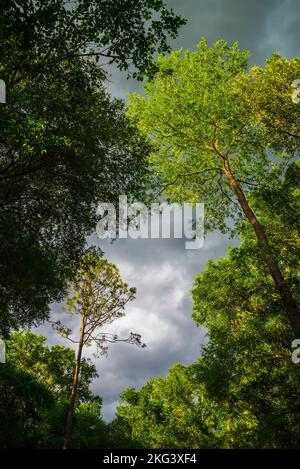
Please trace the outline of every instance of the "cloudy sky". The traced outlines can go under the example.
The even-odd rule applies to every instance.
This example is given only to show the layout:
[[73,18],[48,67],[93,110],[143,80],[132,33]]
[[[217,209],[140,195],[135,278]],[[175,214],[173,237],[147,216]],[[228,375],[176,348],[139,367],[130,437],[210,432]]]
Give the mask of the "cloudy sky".
[[[111,344],[108,356],[96,360],[99,377],[94,383],[93,390],[103,397],[103,415],[107,420],[111,420],[121,392],[128,386],[140,387],[150,378],[157,375],[164,376],[175,362],[190,363],[199,355],[200,346],[205,339],[205,331],[194,324],[191,318],[192,305],[190,295],[194,276],[204,268],[208,259],[226,255],[227,246],[234,243],[218,233],[207,234],[202,250],[187,251],[183,240],[119,240],[112,244],[98,240],[95,235],[90,241],[101,246],[107,258],[117,264],[123,277],[129,284],[137,288],[137,299],[128,306],[126,316],[115,322],[109,329],[125,337],[130,330],[142,334],[143,341],[147,343],[147,348],[142,349],[126,344]],[[184,0],[167,0],[168,5],[188,19],[187,25],[183,27],[178,38],[172,42],[173,49],[184,48],[193,49],[203,35],[210,42],[223,37],[230,42],[239,41],[242,48],[249,49],[252,54],[251,63],[263,63],[264,59],[273,52],[277,51],[288,57],[299,55],[300,33],[299,22],[300,4],[299,0]],[[110,79],[109,88],[113,95],[125,98],[129,91],[139,89],[139,85],[134,82],[129,82],[119,73],[113,72]],[[47,335],[49,344],[64,342],[44,324],[38,331]],[[62,319],[61,306],[55,305],[53,309],[53,316]],[[87,349],[86,356],[91,356],[92,350]]]

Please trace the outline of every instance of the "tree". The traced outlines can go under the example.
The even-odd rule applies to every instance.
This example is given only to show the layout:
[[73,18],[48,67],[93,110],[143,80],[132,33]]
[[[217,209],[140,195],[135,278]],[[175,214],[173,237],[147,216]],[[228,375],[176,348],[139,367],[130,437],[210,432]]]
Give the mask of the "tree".
[[0,60],[5,66],[3,72],[3,78],[9,85],[18,83],[28,75],[34,77],[43,73],[50,64],[57,65],[61,62],[74,59],[79,56],[84,57],[104,58],[105,62],[115,63],[120,69],[127,70],[130,64],[137,68],[136,74],[142,75],[144,71],[152,67],[152,55],[157,52],[166,52],[170,49],[166,41],[167,36],[176,37],[179,27],[185,23],[184,19],[175,15],[173,11],[167,8],[163,0],[100,0],[96,2],[89,0],[80,0],[76,2],[70,2],[63,0],[55,0],[39,1],[23,0],[16,2],[12,0],[4,0],[1,5],[1,17],[0,30],[2,47]]
[[97,222],[95,210],[99,201],[117,202],[119,194],[137,195],[144,186],[147,172],[145,158],[147,147],[123,115],[123,104],[118,100],[111,100],[105,89],[107,76],[101,63],[95,61],[95,57],[102,57],[126,70],[131,62],[141,74],[150,65],[152,53],[156,50],[167,50],[166,33],[175,34],[182,21],[164,6],[163,1],[101,1],[81,0],[77,2],[20,0],[19,2],[4,0],[0,8],[0,72],[7,89],[7,104],[0,106],[0,297],[1,331],[6,336],[9,330],[38,323],[49,316],[49,303],[63,300],[67,280],[74,271],[84,249],[86,236],[94,230]]
[[280,152],[284,152],[286,156],[295,154],[299,148],[300,130],[299,109],[299,105],[292,100],[292,93],[294,89],[292,85],[297,75],[299,78],[300,66],[300,62],[298,56],[289,60],[275,52],[270,58],[266,59],[265,65],[262,67],[256,65],[250,68],[249,73],[243,75],[239,77],[238,86],[239,92],[245,103],[251,110],[259,121],[263,124],[260,129],[262,137],[269,147],[273,148]]
[[[254,235],[248,224],[242,226],[242,241],[239,247],[230,249],[227,258],[209,263],[207,269],[196,277],[193,292],[193,317],[197,324],[207,327],[210,342],[202,351],[202,358],[194,365],[195,379],[205,390],[204,402],[208,401],[215,423],[213,433],[218,440],[219,447],[236,448],[294,448],[299,446],[300,431],[298,423],[299,407],[298,391],[300,378],[299,369],[291,360],[291,346],[293,335],[283,310],[279,295],[261,261],[261,254],[256,244]],[[298,222],[300,211],[298,191],[299,181],[299,167],[294,164],[289,167],[283,180],[277,182],[274,188],[263,188],[252,195],[251,201],[269,234],[276,258],[280,260],[289,287],[297,301],[299,301],[299,256],[300,244]]]
[[[201,358],[188,367],[178,365],[172,368],[165,378],[154,377],[140,391],[132,388],[123,392],[117,409],[116,432],[119,426],[128,440],[127,447],[133,442],[134,446],[157,448],[249,448],[299,448],[300,434],[299,420],[300,404],[298,393],[300,381],[299,367],[291,362],[292,333],[282,309],[280,298],[269,278],[261,267],[260,256],[254,237],[250,235],[250,239],[244,238],[240,247],[230,249],[227,258],[209,262],[206,270],[196,277],[193,292],[193,317],[197,324],[207,329],[209,343],[201,348]],[[290,271],[289,282],[292,286],[297,280],[299,296],[299,279],[293,278],[293,263],[299,265],[299,258],[286,253],[290,260],[288,267]]]
[[[74,415],[72,430],[72,435],[68,446],[72,449],[83,449],[102,448],[109,447],[108,439],[109,431],[109,426],[106,424],[101,415],[101,399],[94,398],[92,401],[80,402],[77,406]],[[54,407],[47,417],[43,441],[43,448],[54,448],[58,449],[62,447],[64,439],[65,425],[68,413],[68,402],[60,400],[56,402]]]
[[[233,218],[237,229],[242,216],[246,218],[254,231],[266,265],[280,295],[295,336],[300,337],[300,311],[272,251],[267,233],[250,203],[250,194],[255,192],[257,187],[272,187],[275,173],[279,178],[290,158],[297,155],[294,150],[299,149],[299,139],[288,136],[288,144],[293,139],[293,154],[285,144],[284,133],[280,132],[280,137],[274,137],[274,129],[270,124],[275,104],[287,97],[287,90],[291,91],[291,83],[300,73],[300,60],[281,61],[281,68],[285,70],[285,82],[280,81],[281,87],[276,87],[278,80],[272,81],[273,92],[263,95],[258,105],[263,109],[271,102],[267,116],[261,114],[252,102],[249,81],[246,72],[248,52],[239,50],[237,43],[230,47],[225,41],[218,41],[211,47],[202,39],[196,52],[173,52],[168,57],[161,56],[158,60],[158,71],[153,79],[146,81],[144,89],[145,97],[134,94],[130,100],[128,115],[155,146],[149,159],[162,183],[163,190],[169,200],[176,202],[190,201],[196,203],[200,196],[206,205],[206,228],[218,228],[225,231],[228,218]],[[285,111],[290,108],[298,119],[296,124],[284,117],[289,127],[285,129],[291,135],[299,124],[299,116],[289,93]],[[262,82],[266,92],[271,79],[267,72],[258,74],[258,80],[253,85],[256,95],[261,95]],[[270,157],[272,150],[279,151],[280,146],[283,163]],[[244,96],[243,92],[247,85],[249,93]],[[277,100],[271,99],[275,93]]]
[[78,389],[81,368],[82,354],[84,346],[89,346],[94,342],[97,348],[97,353],[104,353],[107,349],[107,342],[115,342],[120,341],[135,344],[141,347],[146,347],[141,342],[141,335],[131,332],[128,338],[122,339],[115,335],[97,330],[105,325],[112,323],[115,319],[123,316],[125,307],[128,302],[133,300],[135,295],[135,288],[129,288],[127,284],[121,279],[119,272],[115,265],[110,263],[106,259],[101,259],[102,251],[92,247],[85,254],[76,275],[71,282],[67,298],[67,303],[69,312],[80,316],[81,322],[79,337],[79,341],[74,341],[71,337],[72,332],[70,328],[65,328],[60,321],[53,324],[59,333],[73,342],[78,344],[78,348],[67,422],[64,443],[64,449],[68,448],[71,435],[73,418]]
[[[211,428],[212,437],[216,438],[218,447],[227,448],[295,448],[299,447],[300,429],[298,423],[300,405],[298,394],[300,375],[298,366],[291,361],[291,345],[293,336],[283,311],[279,296],[260,264],[260,255],[253,239],[243,239],[241,247],[231,249],[227,258],[214,262],[210,262],[206,270],[196,278],[193,293],[194,306],[193,317],[196,323],[207,328],[209,337],[209,344],[202,349],[202,357],[193,366],[196,381],[203,390],[203,402],[214,424]],[[287,262],[288,281],[292,289],[297,283],[299,292],[299,278],[293,278],[294,263],[299,264],[298,257],[293,257],[293,263]],[[299,300],[299,293],[294,295]]]
[[[137,194],[138,186],[142,187],[145,176],[142,153],[148,150],[128,125],[122,114],[122,104],[117,101],[111,103],[103,90],[103,83],[99,78],[82,74],[80,93],[76,81],[79,72],[75,68],[73,77],[66,81],[55,79],[49,94],[45,93],[44,88],[48,86],[46,79],[40,84],[34,100],[22,96],[23,106],[31,107],[32,117],[26,116],[3,115],[1,164],[3,169],[1,186],[2,206],[0,211],[1,237],[0,263],[1,267],[1,330],[14,329],[47,318],[49,310],[48,303],[62,300],[66,285],[66,279],[74,272],[85,244],[85,236],[94,230],[97,222],[96,207],[99,201],[117,202],[120,193]],[[61,105],[54,97],[59,90],[65,94]],[[41,103],[49,109],[49,113],[41,108]],[[94,91],[93,86],[99,86],[102,90]]]

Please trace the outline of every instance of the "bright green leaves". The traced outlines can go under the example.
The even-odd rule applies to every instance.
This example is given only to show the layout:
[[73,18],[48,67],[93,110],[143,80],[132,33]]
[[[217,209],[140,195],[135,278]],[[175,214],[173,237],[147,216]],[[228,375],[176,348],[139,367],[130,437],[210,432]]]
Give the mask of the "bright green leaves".
[[123,310],[127,302],[133,300],[136,292],[135,288],[129,288],[126,282],[123,281],[116,266],[105,259],[99,257],[96,250],[90,249],[86,253],[82,258],[81,266],[71,283],[70,293],[67,297],[67,303],[70,312],[78,312],[78,307],[82,315],[87,314],[90,321],[109,323],[111,320],[124,314]]
[[237,141],[239,135],[250,120],[249,113],[243,106],[234,87],[237,76],[243,73],[247,64],[248,52],[239,50],[237,44],[230,46],[223,41],[216,42],[213,47],[209,47],[204,39],[199,43],[197,52],[183,51],[172,52],[168,57],[160,56],[158,62],[159,69],[153,81],[147,81],[144,88],[145,97],[134,95],[130,96],[128,114],[137,124],[140,129],[150,140],[154,146],[150,161],[162,184],[167,186],[164,192],[170,200],[179,202],[188,201],[195,203],[200,200],[206,202],[207,214],[207,224],[224,229],[224,221],[231,211],[235,213],[235,207],[230,198],[230,192],[224,179],[222,156],[233,153],[236,159],[241,158]]
[[220,152],[229,153],[225,143],[230,144],[234,131],[238,129],[243,121],[242,110],[239,106],[239,101],[232,87],[234,80],[239,73],[243,72],[247,62],[247,52],[239,51],[236,44],[231,47],[223,41],[218,41],[211,49],[203,39],[199,44],[196,52],[186,51],[183,55],[182,51],[173,52],[167,57],[160,56],[158,60],[159,69],[153,81],[146,82],[144,89],[146,98],[133,94],[129,101],[129,107],[128,114],[137,119],[140,129],[157,143],[165,160],[168,156],[168,146],[171,159],[173,150],[180,162],[193,160],[195,165],[214,156],[213,140],[216,132],[218,139]]
[[125,435],[139,442],[142,447],[149,448],[196,448],[206,439],[202,431],[205,426],[197,409],[197,396],[198,392],[190,368],[177,364],[170,371],[165,379],[157,377],[152,379],[140,390],[128,389],[121,395],[121,404],[117,409],[117,424],[124,425]]
[[[73,379],[73,372],[75,364],[75,354],[72,349],[57,345],[49,347],[45,344],[46,338],[30,332],[13,332],[7,342],[7,356],[8,362],[14,365],[16,369],[30,374],[33,378],[37,378],[44,385],[48,387],[55,397],[67,401],[69,397]],[[92,381],[97,375],[95,366],[88,359],[83,359],[81,379],[78,392],[80,401],[90,400],[92,397],[89,387]]]
[[[242,240],[239,247],[229,249],[228,256],[208,263],[207,268],[195,278],[193,292],[193,318],[197,325],[207,328],[208,342],[201,349],[201,358],[189,367],[175,365],[165,378],[153,378],[139,390],[131,388],[122,393],[116,422],[126,435],[144,447],[167,448],[298,448],[300,439],[299,408],[300,368],[291,361],[291,345],[293,336],[278,294],[265,267],[251,227],[246,224],[242,225]],[[276,257],[284,267],[285,278],[297,301],[299,301],[299,252],[300,248],[299,227],[300,208],[298,194],[294,191],[299,185],[299,170],[295,164],[288,168],[284,179],[269,187],[264,187],[252,194],[251,201],[269,234],[269,240]]]
[[[259,186],[271,184],[275,173],[282,169],[282,160],[275,163],[266,151],[266,147],[287,153],[289,148],[290,136],[284,137],[284,132],[275,136],[271,123],[276,112],[283,125],[283,119],[287,120],[289,110],[293,108],[293,113],[298,112],[291,100],[291,87],[291,80],[298,72],[298,60],[272,59],[266,63],[266,67],[258,72],[256,67],[247,72],[248,52],[239,50],[237,43],[231,46],[223,41],[218,41],[210,48],[203,39],[195,52],[177,50],[168,56],[160,56],[158,60],[158,71],[153,79],[146,81],[144,88],[145,97],[134,94],[129,99],[128,115],[154,146],[149,160],[161,183],[168,200],[179,202],[204,202],[206,206],[206,217],[207,227],[225,229],[228,216],[239,222],[241,213],[236,202],[236,197],[229,185],[224,173],[224,157],[229,159],[232,173],[246,194],[252,192]],[[274,68],[278,67],[278,60],[283,71],[275,73]],[[294,123],[288,132],[296,131]]]

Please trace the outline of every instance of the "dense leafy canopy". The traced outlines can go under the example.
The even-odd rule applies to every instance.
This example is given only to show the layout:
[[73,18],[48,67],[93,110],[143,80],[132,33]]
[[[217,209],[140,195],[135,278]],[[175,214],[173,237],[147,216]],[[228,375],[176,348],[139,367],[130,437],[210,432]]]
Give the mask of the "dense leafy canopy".
[[121,396],[120,404],[117,409],[118,418],[114,426],[121,428],[126,436],[132,439],[135,444],[145,448],[197,448],[202,446],[207,447],[210,443],[206,441],[205,436],[202,432],[203,423],[198,412],[197,395],[197,386],[190,369],[178,364],[173,367],[165,379],[157,377],[152,379],[139,391],[132,388],[125,391]]
[[[57,345],[49,346],[45,345],[46,338],[35,334],[31,332],[13,332],[7,342],[7,353],[8,361],[13,363],[18,370],[29,373],[34,377],[38,376],[39,381],[50,388],[56,398],[67,399],[70,393],[73,379],[74,366],[75,360],[75,353],[72,349]],[[88,401],[92,399],[92,395],[89,389],[90,384],[98,376],[94,365],[88,359],[82,358],[81,378],[78,391],[78,401]]]
[[15,1],[3,0],[0,9],[0,74],[7,86],[7,103],[0,108],[0,296],[1,331],[5,334],[9,330],[47,318],[49,303],[62,299],[67,279],[73,272],[83,251],[86,236],[95,229],[96,221],[95,207],[99,201],[116,202],[118,195],[144,193],[147,147],[123,114],[123,104],[118,100],[111,100],[106,91],[106,74],[101,64],[97,64],[90,54],[96,51],[106,56],[120,68],[128,68],[130,59],[140,73],[147,67],[155,50],[167,51],[166,34],[174,35],[183,21],[166,8],[162,1],[97,1],[83,0],[78,2],[21,0]]
[[268,147],[278,152],[283,152],[283,156],[299,156],[300,132],[299,106],[292,98],[292,93],[294,89],[292,85],[294,81],[298,79],[300,75],[300,58],[296,57],[289,60],[275,52],[271,57],[267,59],[263,67],[255,66],[251,67],[248,74],[244,74],[240,77],[237,85],[239,94],[244,103],[251,111],[262,125],[260,129],[261,133],[260,136]]
[[76,1],[56,0],[17,0],[2,0],[1,7],[0,37],[2,46],[1,51],[1,62],[6,65],[3,78],[8,82],[17,82],[23,77],[23,73],[35,76],[42,74],[48,66],[71,60],[78,55],[104,58],[105,62],[115,62],[120,69],[127,69],[131,63],[137,70],[135,74],[141,74],[152,66],[154,53],[168,51],[167,36],[175,37],[179,27],[185,23],[184,19],[175,15],[173,11],[167,8],[163,0],[80,0]]
[[0,448],[11,448],[30,447],[38,443],[40,439],[39,428],[48,411],[52,408],[54,399],[47,387],[35,379],[32,375],[15,367],[10,363],[0,367],[0,389],[1,401],[0,416],[1,420],[0,435]]

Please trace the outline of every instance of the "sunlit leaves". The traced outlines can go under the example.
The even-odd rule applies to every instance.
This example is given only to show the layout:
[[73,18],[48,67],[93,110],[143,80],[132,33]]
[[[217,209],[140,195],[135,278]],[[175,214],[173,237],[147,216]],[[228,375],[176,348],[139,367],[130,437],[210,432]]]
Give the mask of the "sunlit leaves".
[[[199,201],[206,203],[206,228],[230,229],[227,223],[229,217],[239,223],[242,213],[237,202],[235,193],[230,188],[223,169],[224,158],[228,158],[234,176],[246,195],[261,187],[270,187],[284,169],[283,158],[292,157],[299,142],[291,133],[297,133],[299,110],[291,99],[291,81],[300,72],[298,59],[288,60],[275,56],[267,61],[265,67],[257,67],[247,70],[249,53],[239,49],[237,44],[230,45],[223,41],[218,41],[210,48],[203,38],[195,52],[181,50],[158,58],[158,70],[154,78],[146,80],[144,87],[144,96],[133,94],[129,101],[128,115],[138,126],[141,132],[150,140],[154,147],[149,159],[161,182],[164,194],[170,201],[195,203]],[[278,159],[274,159],[274,151],[278,152]]]

